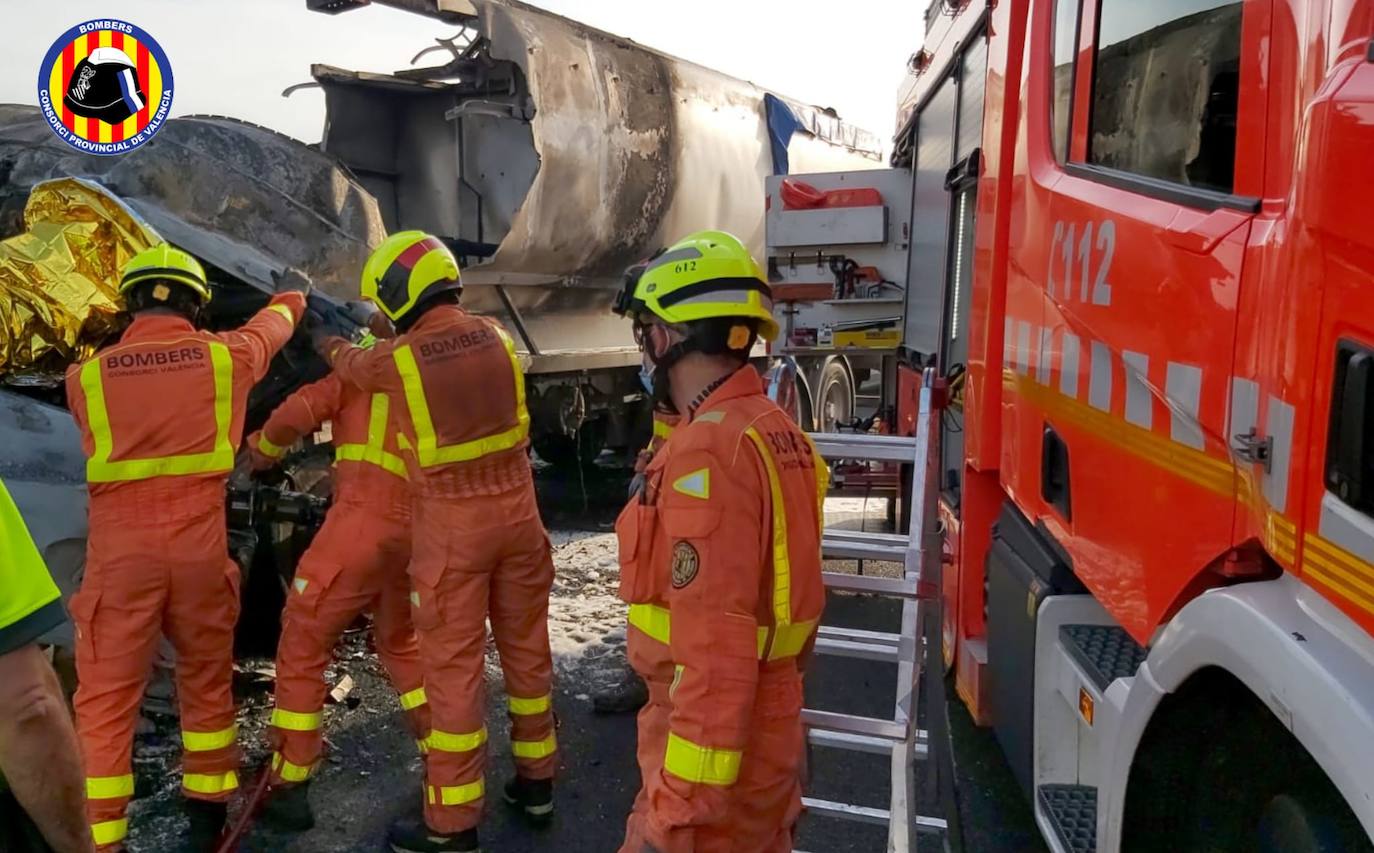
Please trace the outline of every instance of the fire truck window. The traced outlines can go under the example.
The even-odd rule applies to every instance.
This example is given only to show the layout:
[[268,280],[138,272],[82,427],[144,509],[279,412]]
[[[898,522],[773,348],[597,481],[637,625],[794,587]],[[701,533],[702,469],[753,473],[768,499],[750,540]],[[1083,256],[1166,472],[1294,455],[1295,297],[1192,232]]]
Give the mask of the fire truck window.
[[1078,29],[1078,14],[1081,0],[1057,0],[1054,27],[1053,74],[1051,106],[1053,150],[1057,159],[1062,163],[1068,154],[1072,100]]
[[1093,164],[1194,187],[1225,192],[1233,190],[1238,97],[1242,2],[1211,0],[1102,0],[1094,74],[1089,161]]

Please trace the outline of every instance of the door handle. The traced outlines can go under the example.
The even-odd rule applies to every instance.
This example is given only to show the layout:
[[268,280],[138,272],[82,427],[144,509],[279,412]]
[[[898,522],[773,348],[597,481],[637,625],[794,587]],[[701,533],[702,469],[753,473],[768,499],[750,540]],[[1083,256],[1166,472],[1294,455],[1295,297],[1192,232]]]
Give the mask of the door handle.
[[1253,427],[1249,432],[1234,436],[1232,442],[1232,452],[1239,459],[1246,462],[1262,466],[1266,474],[1271,472],[1272,464],[1273,438],[1268,436],[1261,437]]

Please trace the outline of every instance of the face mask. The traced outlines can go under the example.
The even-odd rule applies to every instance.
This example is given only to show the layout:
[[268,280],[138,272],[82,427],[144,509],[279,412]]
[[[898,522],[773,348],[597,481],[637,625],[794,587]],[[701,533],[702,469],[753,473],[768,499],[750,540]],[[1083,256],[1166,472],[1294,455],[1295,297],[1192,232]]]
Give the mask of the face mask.
[[641,365],[639,373],[639,378],[642,386],[647,393],[652,396],[654,393],[654,379],[656,371],[654,366],[646,360]]

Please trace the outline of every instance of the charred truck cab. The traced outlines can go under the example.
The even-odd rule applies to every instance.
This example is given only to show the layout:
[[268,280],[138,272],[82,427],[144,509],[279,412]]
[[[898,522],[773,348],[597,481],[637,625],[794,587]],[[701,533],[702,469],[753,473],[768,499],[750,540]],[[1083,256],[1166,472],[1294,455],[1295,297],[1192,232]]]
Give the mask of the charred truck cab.
[[[776,172],[879,167],[879,140],[823,111],[536,8],[505,0],[462,2],[385,0],[386,4],[433,17],[458,27],[443,64],[380,75],[316,65],[311,71],[326,95],[327,116],[321,149],[345,164],[377,199],[387,230],[418,229],[440,236],[458,256],[463,269],[465,307],[501,319],[521,351],[527,370],[532,443],[540,457],[555,463],[589,462],[605,447],[638,450],[647,439],[650,421],[637,378],[639,355],[627,327],[609,310],[626,268],[689,232],[709,227],[731,231],[762,257],[764,177]],[[342,12],[360,3],[308,0],[319,12]]]
[[[912,215],[903,338],[894,393],[899,423],[932,356],[954,391],[943,421],[944,657],[975,720],[994,729],[1052,850],[1370,850],[1374,819],[1374,470],[1368,437],[1374,429],[1374,237],[1366,192],[1374,177],[1374,3],[1369,0],[1030,0],[1019,2],[933,1],[923,46],[911,59],[893,165],[910,169]],[[939,317],[938,344],[930,350],[909,346],[932,316]],[[935,280],[938,306],[913,302]]]

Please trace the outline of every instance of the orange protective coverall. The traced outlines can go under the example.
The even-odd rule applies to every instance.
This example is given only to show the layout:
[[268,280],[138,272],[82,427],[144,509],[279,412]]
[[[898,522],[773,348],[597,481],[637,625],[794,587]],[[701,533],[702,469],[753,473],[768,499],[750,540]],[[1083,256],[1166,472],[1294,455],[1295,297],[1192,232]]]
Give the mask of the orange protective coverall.
[[131,748],[138,710],[160,637],[165,633],[174,645],[183,742],[183,793],[192,798],[223,801],[237,786],[235,709],[231,692],[233,632],[239,609],[239,569],[228,555],[225,516],[226,483],[241,439],[248,392],[266,374],[271,358],[289,339],[306,306],[301,293],[283,293],[237,331],[218,334],[196,330],[188,320],[168,315],[138,316],[118,342],[67,373],[68,398],[87,456],[90,525],[84,578],[70,605],[77,636],[78,689],[74,703],[87,776],[87,813],[99,848],[118,849],[128,829],[124,811],[132,793]]
[[340,635],[363,611],[373,611],[376,649],[398,693],[411,730],[421,742],[428,732],[428,716],[417,642],[409,610],[410,495],[405,462],[397,445],[397,422],[386,393],[368,394],[332,375],[302,388],[282,403],[248,443],[257,468],[268,467],[301,437],[330,421],[336,459],[332,503],[324,524],[299,563],[285,609],[276,662],[276,693],[272,724],[276,728],[278,749],[271,762],[272,785],[303,782],[313,774],[322,750],[322,717],[326,688],[322,677]]
[[643,853],[649,845],[663,853],[783,853],[791,850],[792,827],[801,810],[800,780],[803,758],[802,673],[824,602],[820,553],[821,503],[827,484],[828,471],[804,433],[766,396],[756,371],[746,366],[711,393],[649,463],[646,490],[632,500],[616,522],[622,569],[620,596],[630,604],[628,643],[629,661],[649,685],[650,700],[640,713],[638,756],[643,782],[629,820],[622,853]]
[[335,351],[334,366],[340,377],[370,392],[387,392],[402,415],[402,429],[411,460],[414,491],[412,601],[431,716],[425,788],[425,820],[436,832],[456,833],[478,825],[484,794],[485,741],[484,656],[488,616],[504,670],[512,725],[512,750],[518,774],[529,779],[552,778],[557,762],[551,689],[552,665],[547,628],[548,600],[554,573],[549,542],[536,505],[532,473],[527,453],[529,423],[522,372],[510,337],[495,323],[448,304],[430,309],[407,333],[368,349],[346,347]]

